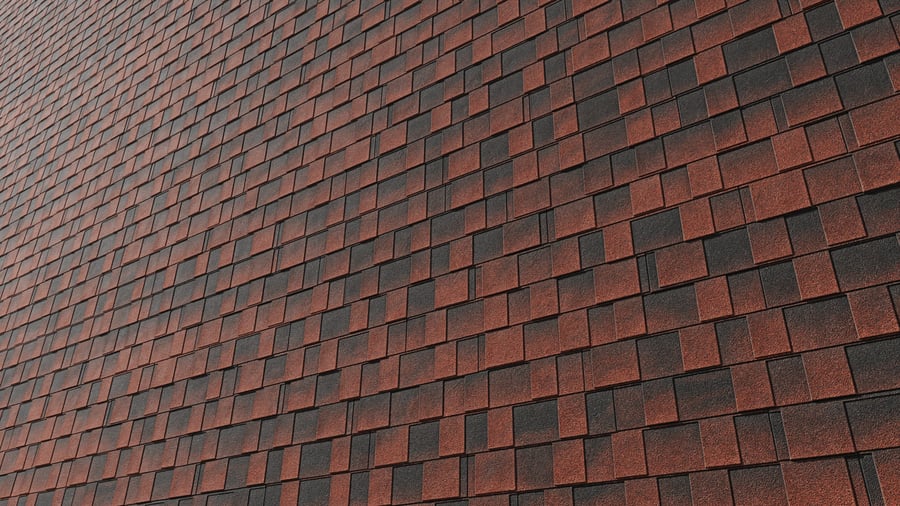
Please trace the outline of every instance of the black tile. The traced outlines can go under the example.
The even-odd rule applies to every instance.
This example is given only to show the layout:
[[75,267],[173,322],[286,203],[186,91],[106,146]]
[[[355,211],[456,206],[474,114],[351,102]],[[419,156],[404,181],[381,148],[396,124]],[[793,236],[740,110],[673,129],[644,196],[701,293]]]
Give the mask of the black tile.
[[723,365],[729,365],[754,359],[753,357],[752,345],[749,334],[749,329],[745,318],[737,318],[716,323],[715,328],[718,343],[719,351]]
[[484,193],[487,196],[496,194],[510,189],[513,185],[513,165],[510,161],[484,171],[484,179],[483,183]]
[[630,19],[639,16],[655,8],[658,4],[653,0],[621,0],[622,8],[624,19]]
[[[733,190],[724,193],[720,193],[709,198],[714,224],[717,230],[730,229],[744,224],[745,218],[739,190]],[[748,159],[752,159],[752,153],[749,157],[740,155],[753,145],[727,153],[720,158],[720,167],[724,165],[725,169],[720,169],[725,177],[740,177],[746,166]],[[738,154],[733,157],[734,161],[729,161],[727,155]]]
[[361,472],[351,474],[350,485],[349,504],[355,506],[363,506],[369,504],[368,498],[369,482],[369,472]]
[[644,88],[647,104],[655,104],[671,98],[672,92],[669,83],[669,78],[667,70],[661,70],[644,77]]
[[518,97],[523,94],[524,84],[522,72],[520,71],[512,74],[489,85],[489,98],[490,106],[494,107],[501,104]]
[[658,486],[660,498],[660,506],[688,505],[693,504],[690,479],[688,475],[682,475],[678,476],[664,477],[658,479]]
[[[640,166],[639,173],[643,175],[667,168],[665,157],[665,152],[662,138],[658,137],[641,144],[635,147],[634,151],[637,164]],[[681,170],[686,176],[687,172],[686,168],[679,168],[667,173],[670,174]],[[662,177],[666,178],[665,173]]]
[[503,74],[507,75],[522,69],[532,63],[536,60],[536,39],[530,39],[501,53],[501,62]]
[[504,133],[481,142],[481,161],[482,167],[487,167],[504,161],[509,158],[509,153],[508,134]]
[[267,462],[265,470],[265,481],[268,483],[278,483],[281,479],[281,475],[283,459],[283,450],[277,449],[271,450],[267,453]]
[[548,464],[553,461],[552,447],[548,445],[534,447],[521,449],[517,449],[515,453],[516,467],[516,477],[518,488],[541,489],[553,486],[553,466]]
[[683,127],[703,120],[707,118],[708,114],[706,96],[704,90],[697,90],[678,97],[677,102],[681,123]]
[[[444,103],[444,82],[438,82],[420,91],[420,110],[426,111],[436,107]],[[346,24],[344,28],[346,29]]]
[[299,470],[299,478],[305,478],[325,475],[329,474],[331,451],[331,441],[322,441],[324,442],[309,443],[301,446],[301,454]]
[[498,13],[496,8],[490,8],[473,18],[473,36],[477,37],[489,33],[490,31],[498,26]]
[[646,284],[646,288],[642,288],[642,292],[655,291],[659,289],[658,271],[655,258],[655,253],[652,252],[641,257],[646,259],[645,263],[646,275],[646,281],[642,281],[642,284]]
[[254,334],[254,335],[236,340],[233,363],[241,363],[256,358],[259,346],[259,334]]
[[[480,329],[483,321],[484,308],[484,304],[483,300],[478,300],[463,305],[451,307],[447,312],[447,317],[448,329],[452,329],[455,331],[466,331],[470,329]],[[466,337],[464,335],[459,337]]]
[[473,242],[473,262],[477,264],[500,257],[503,253],[503,227],[499,227],[474,235]]
[[675,387],[679,418],[684,419],[693,419],[719,415],[733,412],[735,408],[735,401],[730,370],[725,369],[695,374],[675,379]]
[[346,333],[349,329],[350,317],[350,306],[347,306],[323,313],[320,334],[321,339],[325,340],[333,338]]
[[588,423],[588,430],[590,434],[604,434],[616,431],[616,420],[614,406],[614,399],[612,390],[603,390],[586,394],[586,408]]
[[778,49],[772,28],[768,27],[762,30],[744,36],[722,46],[726,66],[729,73],[735,73],[779,56]]
[[743,141],[747,140],[745,129],[744,119],[740,109],[736,109],[725,113],[714,116],[710,121],[711,126],[715,143],[730,146]]
[[286,355],[279,355],[266,360],[264,370],[264,384],[271,384],[280,380],[284,374],[286,363]]
[[416,461],[433,459],[438,457],[439,445],[439,422],[435,421],[411,426],[409,430],[409,461]]
[[868,500],[870,505],[886,505],[882,492],[877,468],[872,454],[863,454],[858,457],[860,468],[862,474]]
[[843,28],[835,3],[829,2],[822,6],[805,12],[806,20],[813,41],[819,41],[842,31]]
[[734,77],[735,86],[740,105],[746,105],[775,95],[791,88],[792,84],[786,60],[781,58],[746,71]]
[[773,437],[777,460],[785,460],[789,459],[789,453],[786,436],[780,412],[776,411],[769,413],[769,421],[771,430]]
[[[566,10],[566,1],[557,1],[545,7],[545,16],[546,26],[552,27],[565,22],[568,17]],[[523,10],[520,12],[528,12]]]
[[900,229],[900,212],[898,212],[898,202],[900,202],[900,187],[895,186],[857,196],[857,200],[866,230],[870,236],[877,236],[894,233]]
[[425,313],[434,309],[434,281],[427,282],[415,285],[409,287],[407,299],[408,301],[408,317],[416,316]]
[[615,85],[613,67],[611,62],[606,62],[577,73],[573,76],[574,98],[578,101],[611,88]]
[[699,322],[699,317],[695,293],[693,284],[649,294],[644,297],[644,310],[648,333],[651,333],[679,328]]
[[[454,123],[460,122],[469,117],[468,109],[469,105],[467,95],[456,99],[451,102],[451,118]],[[468,84],[465,88],[469,89]],[[480,81],[480,75],[479,77],[479,83]],[[468,71],[467,76],[468,78]]]
[[824,249],[827,245],[820,218],[816,209],[813,209],[786,217],[786,222],[791,241],[792,247],[796,255],[801,255]]
[[173,472],[172,470],[164,470],[156,472],[153,482],[153,487],[151,495],[151,500],[163,500],[169,498],[171,483]]
[[698,83],[693,59],[686,59],[686,60],[668,67],[669,82],[671,87],[672,94],[677,95],[696,87]]
[[886,340],[870,342],[848,347],[846,351],[854,382],[859,392],[864,393],[900,388],[900,337]]
[[421,501],[422,491],[422,464],[396,467],[393,469],[392,492],[392,502],[401,504]]
[[760,268],[760,276],[767,307],[773,307],[786,305],[800,300],[799,288],[792,262],[788,261]]
[[364,433],[366,434],[355,435],[351,437],[350,456],[350,463],[349,470],[367,469],[370,465],[370,453],[374,450],[371,446],[374,437],[373,433]]
[[443,244],[445,245],[438,246],[431,249],[431,272],[432,276],[439,276],[448,272],[449,272],[450,248],[449,244]]
[[[35,506],[52,506],[56,500],[58,501],[56,493],[52,491],[46,492],[39,493],[35,499]],[[129,481],[126,497],[130,500],[133,491],[136,495],[141,480],[133,479]],[[42,474],[43,470],[41,470]]]
[[250,458],[249,456],[242,456],[229,459],[228,464],[225,483],[225,488],[228,489],[238,488],[246,486],[246,481],[248,473]]
[[858,64],[859,62],[851,35],[847,33],[836,38],[823,42],[820,46],[826,69],[828,74],[834,74]]
[[801,356],[794,356],[769,361],[767,365],[774,399],[777,405],[793,404],[810,401],[809,389]]
[[548,57],[544,59],[544,74],[545,82],[551,83],[566,76],[567,72],[565,58],[566,52],[561,52],[553,56]]
[[591,130],[584,134],[585,156],[590,159],[600,157],[622,149],[628,146],[626,124],[624,118],[608,124],[598,129]]
[[666,376],[673,376],[683,372],[683,367],[679,336],[677,333],[669,333],[638,340],[637,345],[641,376],[643,380],[658,378]]
[[775,457],[775,450],[770,421],[768,413],[759,413],[757,414],[738,416],[734,418],[735,431],[740,445],[742,460],[748,464],[754,464],[773,461]]
[[847,291],[886,282],[895,281],[900,270],[900,247],[895,237],[890,236],[885,238],[853,245],[832,251],[831,254],[839,285],[842,291]]
[[280,272],[274,273],[265,278],[264,295],[264,300],[271,300],[283,296],[287,293],[289,276],[289,271],[284,271]]
[[637,254],[677,243],[683,240],[679,209],[672,209],[649,216],[635,220],[631,222],[634,251]]
[[517,407],[513,408],[514,437],[516,446],[546,442],[558,439],[558,421],[557,402],[556,399]]
[[528,98],[529,109],[533,117],[536,117],[550,113],[552,109],[552,106],[549,87],[545,86],[529,93]]
[[432,121],[430,111],[427,111],[422,114],[420,114],[408,120],[407,125],[407,142],[411,143],[426,136],[431,133],[431,127]]
[[578,29],[579,19],[573,19],[560,25],[554,29],[547,30],[548,33],[556,32],[556,38],[560,51],[567,49],[577,44],[581,40]]
[[616,424],[617,430],[624,430],[642,427],[646,424],[643,397],[643,390],[641,385],[632,385],[614,389],[613,394],[615,410]]
[[854,341],[857,336],[849,304],[846,297],[841,296],[814,302],[788,307],[784,309],[785,322],[794,350],[799,351],[822,348]]
[[856,447],[862,450],[880,449],[886,446],[892,446],[896,445],[900,431],[900,419],[897,415],[900,411],[900,394],[851,401],[846,403],[847,417]]
[[[381,296],[370,299],[369,303],[368,318],[368,324],[370,327],[379,325],[385,323],[386,301],[386,296]],[[307,357],[309,356],[307,351]]]
[[475,414],[467,415],[465,419],[465,452],[471,454],[477,452],[487,450],[487,413],[477,413]]
[[893,94],[893,87],[888,73],[883,61],[880,60],[837,76],[835,79],[840,96],[845,108],[852,109],[887,97]]
[[619,102],[617,90],[613,90],[590,98],[577,104],[578,125],[581,130],[588,129],[615,119],[619,116]]
[[544,494],[540,491],[534,492],[521,493],[510,497],[510,506],[544,506]]
[[579,244],[581,264],[582,268],[592,267],[600,264],[605,261],[605,255],[602,230],[598,231],[579,237]]
[[632,209],[629,186],[621,186],[599,194],[594,197],[595,218],[598,226],[604,226],[632,217]]
[[367,242],[355,245],[351,248],[350,255],[350,271],[356,271],[361,270],[367,267],[371,266],[374,252],[374,241]]
[[753,266],[753,261],[749,238],[746,228],[741,228],[704,239],[704,248],[708,265],[709,275],[714,276],[733,272]]
[[312,480],[301,480],[298,497],[298,504],[328,504],[330,497],[330,479],[329,477]]
[[555,138],[554,124],[552,115],[548,115],[532,121],[533,141],[535,147],[542,147],[554,142]]
[[610,483],[608,484],[593,485],[582,487],[573,488],[573,506],[586,506],[614,504],[626,504],[625,483]]
[[444,214],[431,219],[431,230],[432,244],[440,244],[461,237],[465,231],[465,216],[464,209],[459,210]]

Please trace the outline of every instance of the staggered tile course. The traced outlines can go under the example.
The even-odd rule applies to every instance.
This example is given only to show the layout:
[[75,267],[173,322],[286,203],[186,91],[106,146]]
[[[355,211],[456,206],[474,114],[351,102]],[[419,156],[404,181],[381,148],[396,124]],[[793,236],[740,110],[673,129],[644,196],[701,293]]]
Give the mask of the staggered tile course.
[[297,504],[610,505],[900,504],[900,3],[896,0],[431,0],[38,2],[22,0],[0,7],[0,504]]

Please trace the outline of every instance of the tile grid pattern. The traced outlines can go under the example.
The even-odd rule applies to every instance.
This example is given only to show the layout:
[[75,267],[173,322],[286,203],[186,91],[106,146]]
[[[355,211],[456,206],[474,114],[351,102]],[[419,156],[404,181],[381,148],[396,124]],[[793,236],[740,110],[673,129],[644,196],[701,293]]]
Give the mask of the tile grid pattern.
[[896,504],[900,499],[900,162],[896,145],[900,136],[900,5],[894,0],[703,0],[332,2],[245,1],[196,3],[136,0],[116,3],[10,2],[0,8],[0,333],[0,496],[10,504],[120,504],[182,499],[185,504],[402,504],[445,501],[473,504]]

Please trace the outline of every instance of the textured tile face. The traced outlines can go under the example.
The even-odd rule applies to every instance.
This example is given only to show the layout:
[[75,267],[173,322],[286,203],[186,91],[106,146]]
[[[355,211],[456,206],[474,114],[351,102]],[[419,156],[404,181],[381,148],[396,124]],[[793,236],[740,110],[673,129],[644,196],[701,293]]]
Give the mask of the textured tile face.
[[900,102],[900,4],[895,0],[621,0],[391,1],[74,2],[21,0],[0,7],[0,504],[504,504],[900,504]]

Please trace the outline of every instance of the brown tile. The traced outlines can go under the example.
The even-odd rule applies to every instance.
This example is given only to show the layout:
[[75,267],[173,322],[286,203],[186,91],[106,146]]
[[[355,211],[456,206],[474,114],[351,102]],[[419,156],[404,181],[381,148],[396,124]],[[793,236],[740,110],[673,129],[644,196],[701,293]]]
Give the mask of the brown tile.
[[854,446],[843,405],[839,402],[832,401],[827,403],[790,406],[782,409],[782,416],[790,454],[792,459],[829,455],[853,451]]

